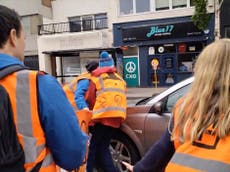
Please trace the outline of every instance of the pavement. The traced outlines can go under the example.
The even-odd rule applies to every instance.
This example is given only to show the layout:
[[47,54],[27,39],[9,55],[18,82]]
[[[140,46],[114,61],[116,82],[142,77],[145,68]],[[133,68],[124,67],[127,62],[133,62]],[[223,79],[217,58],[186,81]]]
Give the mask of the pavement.
[[159,93],[167,89],[167,87],[158,87],[156,88],[152,87],[148,88],[144,88],[128,87],[127,90],[127,95],[128,105],[134,105],[139,101],[147,97],[151,97],[154,94]]
[[167,87],[161,87],[153,88],[155,87],[145,88],[140,88],[128,87],[127,90],[127,97],[132,99],[133,98],[142,98],[149,97],[156,93],[159,93],[167,89]]

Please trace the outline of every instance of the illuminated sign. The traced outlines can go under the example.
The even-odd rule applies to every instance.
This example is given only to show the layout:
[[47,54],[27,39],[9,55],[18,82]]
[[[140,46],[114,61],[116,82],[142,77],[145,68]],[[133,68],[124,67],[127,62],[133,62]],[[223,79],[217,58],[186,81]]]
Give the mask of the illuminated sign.
[[181,38],[185,37],[198,36],[207,35],[209,30],[207,30],[203,31],[197,28],[193,23],[194,22],[186,22],[182,23],[165,24],[155,25],[145,25],[126,28],[122,28],[122,38],[123,42],[140,41],[147,41],[163,39],[176,38]]
[[167,25],[163,27],[154,26],[152,27],[151,28],[150,32],[145,35],[148,37],[150,37],[156,35],[167,35],[171,34],[172,31],[174,27],[174,25]]

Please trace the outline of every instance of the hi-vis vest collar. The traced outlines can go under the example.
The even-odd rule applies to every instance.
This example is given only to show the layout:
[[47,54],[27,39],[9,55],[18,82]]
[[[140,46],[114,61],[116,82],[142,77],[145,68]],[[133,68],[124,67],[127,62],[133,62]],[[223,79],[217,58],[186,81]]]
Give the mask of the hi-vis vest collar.
[[9,75],[1,80],[0,81],[9,94],[13,110],[15,124],[17,129],[19,140],[23,147],[25,154],[25,167],[26,171],[30,171],[35,165],[42,161],[41,168],[39,172],[55,172],[56,168],[51,154],[49,150],[46,146],[46,142],[45,135],[41,126],[39,117],[37,95],[37,72],[25,70],[22,70]]
[[[230,155],[229,157],[230,149],[230,136],[228,136],[224,139],[220,139],[217,135],[215,131],[213,131],[211,125],[202,136],[197,140],[192,143],[186,141],[180,145],[178,141],[174,141],[175,149],[176,150],[172,158],[168,164],[165,171],[168,172],[182,171],[185,172],[230,172]],[[179,108],[178,104],[176,104],[174,112],[174,121],[176,121]]]

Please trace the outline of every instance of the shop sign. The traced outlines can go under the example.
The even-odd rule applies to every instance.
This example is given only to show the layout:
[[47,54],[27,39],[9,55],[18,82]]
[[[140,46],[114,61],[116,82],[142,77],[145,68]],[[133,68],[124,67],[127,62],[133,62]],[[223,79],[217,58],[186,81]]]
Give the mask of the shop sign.
[[127,86],[134,87],[139,85],[139,81],[138,66],[138,58],[136,57],[125,57],[124,60],[124,78],[127,84]]
[[122,36],[123,42],[138,41],[146,41],[162,39],[176,38],[180,38],[187,37],[204,35],[209,33],[207,30],[203,31],[197,28],[193,23],[194,22],[187,22],[183,23],[164,24],[160,25],[148,25],[137,27],[123,28],[122,31]]

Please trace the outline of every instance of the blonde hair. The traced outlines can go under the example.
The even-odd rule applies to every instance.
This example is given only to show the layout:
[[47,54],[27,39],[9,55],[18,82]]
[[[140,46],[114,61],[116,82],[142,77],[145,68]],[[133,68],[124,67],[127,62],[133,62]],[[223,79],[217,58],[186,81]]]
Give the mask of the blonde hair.
[[204,49],[199,56],[195,65],[194,74],[195,78],[190,90],[184,98],[183,102],[179,106],[176,123],[175,123],[172,135],[172,139],[176,139],[176,130],[179,135],[179,140],[183,142],[187,139],[193,141],[199,138],[202,134],[208,127],[213,126],[217,134],[221,138],[223,138],[229,134],[230,134],[230,39],[222,39],[212,43],[204,48]]

